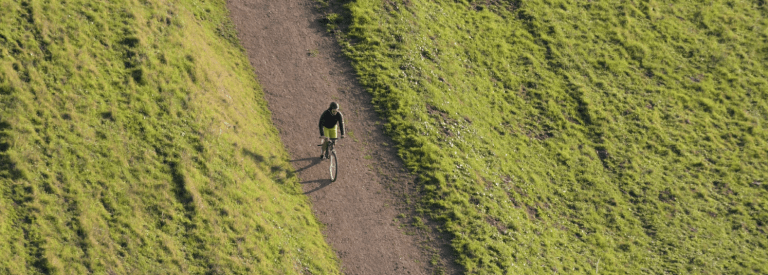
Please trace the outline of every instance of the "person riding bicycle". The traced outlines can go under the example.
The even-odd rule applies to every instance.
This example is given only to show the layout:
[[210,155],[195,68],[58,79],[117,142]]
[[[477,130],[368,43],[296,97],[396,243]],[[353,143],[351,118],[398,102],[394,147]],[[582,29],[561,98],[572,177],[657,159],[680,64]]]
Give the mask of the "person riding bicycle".
[[327,155],[326,149],[327,150],[329,139],[337,139],[337,129],[340,133],[343,139],[345,134],[345,130],[342,113],[338,111],[339,106],[336,102],[332,102],[327,110],[324,111],[320,118],[319,123],[319,128],[322,141],[322,150],[321,159],[327,158],[326,153]]

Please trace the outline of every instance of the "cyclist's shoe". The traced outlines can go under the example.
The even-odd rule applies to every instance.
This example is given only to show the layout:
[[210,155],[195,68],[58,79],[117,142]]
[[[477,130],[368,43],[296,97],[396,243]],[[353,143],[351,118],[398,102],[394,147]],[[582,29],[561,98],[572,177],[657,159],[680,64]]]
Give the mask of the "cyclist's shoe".
[[321,160],[324,160],[325,158],[325,154],[321,154]]

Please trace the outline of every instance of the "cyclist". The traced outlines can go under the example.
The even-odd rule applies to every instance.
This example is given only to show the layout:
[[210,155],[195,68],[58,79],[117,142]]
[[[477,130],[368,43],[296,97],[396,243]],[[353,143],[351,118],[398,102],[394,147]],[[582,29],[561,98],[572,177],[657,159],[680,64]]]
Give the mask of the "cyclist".
[[320,118],[319,123],[319,128],[322,141],[322,150],[321,159],[327,158],[327,150],[329,139],[337,139],[337,129],[340,133],[342,138],[344,138],[345,132],[342,113],[338,111],[339,106],[336,102],[332,102],[327,110],[324,111]]

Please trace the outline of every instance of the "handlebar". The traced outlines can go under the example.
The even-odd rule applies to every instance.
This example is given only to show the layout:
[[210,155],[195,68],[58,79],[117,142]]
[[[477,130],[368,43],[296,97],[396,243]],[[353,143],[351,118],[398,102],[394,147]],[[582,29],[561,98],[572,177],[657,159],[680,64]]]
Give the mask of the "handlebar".
[[[341,138],[334,138],[336,139],[328,138],[332,141],[331,142],[335,144],[336,141],[345,137],[342,136]],[[322,146],[324,144],[318,144],[320,145],[316,145],[318,146]]]

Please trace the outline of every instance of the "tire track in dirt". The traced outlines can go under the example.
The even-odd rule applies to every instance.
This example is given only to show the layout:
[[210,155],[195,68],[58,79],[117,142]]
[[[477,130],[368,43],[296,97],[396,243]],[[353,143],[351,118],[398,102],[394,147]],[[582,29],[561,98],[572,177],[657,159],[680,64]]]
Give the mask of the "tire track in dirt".
[[[333,247],[341,261],[342,271],[347,274],[430,274],[434,267],[429,266],[430,255],[419,248],[421,239],[416,235],[406,235],[393,220],[400,212],[393,205],[403,205],[397,194],[407,194],[413,178],[407,174],[393,147],[382,144],[392,144],[391,140],[383,135],[368,94],[356,83],[354,71],[333,38],[327,34],[320,20],[321,16],[313,7],[312,0],[228,0],[227,4],[240,39],[263,87],[273,120],[290,155],[305,192],[312,202],[315,215],[324,224],[326,241]],[[348,136],[337,145],[339,159],[339,179],[331,184],[328,173],[328,161],[320,161],[318,118],[331,101],[339,102],[348,132],[353,132],[357,141]]]

